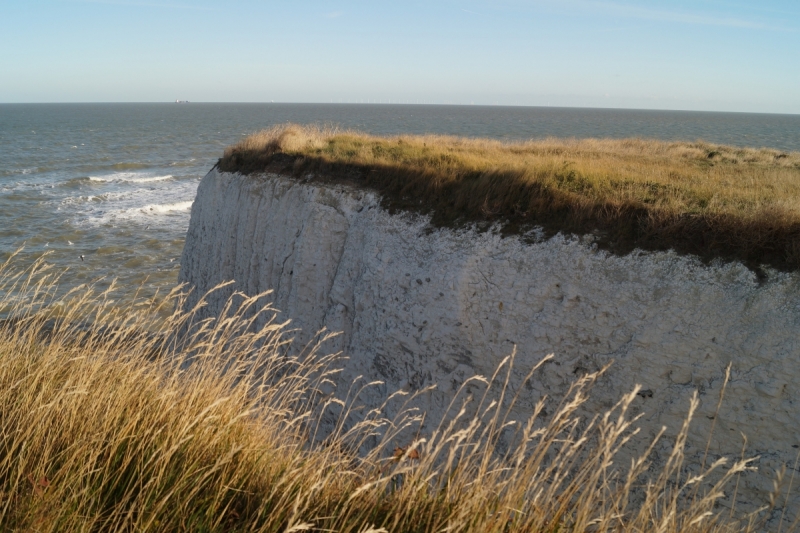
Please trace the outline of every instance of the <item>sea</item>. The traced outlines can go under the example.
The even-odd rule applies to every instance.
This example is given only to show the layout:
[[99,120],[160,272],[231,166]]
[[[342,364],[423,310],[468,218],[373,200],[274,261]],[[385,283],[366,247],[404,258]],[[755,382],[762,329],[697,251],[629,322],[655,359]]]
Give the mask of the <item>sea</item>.
[[115,284],[114,294],[133,293],[149,298],[170,290],[176,283],[192,204],[199,182],[222,155],[225,147],[258,130],[283,123],[334,125],[380,135],[429,133],[491,138],[510,141],[549,137],[636,137],[669,140],[702,140],[739,146],[767,147],[800,152],[800,115],[530,107],[340,104],[105,103],[101,104],[0,104],[0,262],[17,253],[11,266],[15,269],[26,268],[42,257],[52,271],[60,273],[59,292],[90,283],[101,291]]

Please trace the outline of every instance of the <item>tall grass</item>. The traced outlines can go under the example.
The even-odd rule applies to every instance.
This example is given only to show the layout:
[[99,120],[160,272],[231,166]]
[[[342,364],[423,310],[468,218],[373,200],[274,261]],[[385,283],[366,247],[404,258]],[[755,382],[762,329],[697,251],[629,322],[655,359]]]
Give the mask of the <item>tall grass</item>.
[[511,233],[536,225],[550,232],[594,233],[601,245],[623,254],[636,247],[647,249],[674,249],[708,258],[740,259],[754,266],[765,264],[787,269],[800,269],[800,153],[761,148],[740,148],[703,142],[668,142],[640,139],[551,139],[515,143],[441,136],[376,137],[363,133],[289,124],[259,132],[228,148],[218,164],[221,170],[247,174],[268,171],[309,175],[364,185],[381,193],[388,208],[429,212],[435,225],[450,225],[462,222],[501,222]]
[[[725,491],[734,491],[738,474],[749,468],[748,461],[716,462],[696,476],[686,476],[682,450],[698,397],[692,397],[686,421],[663,468],[651,474],[646,454],[628,465],[615,462],[619,452],[637,432],[629,410],[637,389],[625,395],[607,412],[587,419],[579,413],[597,373],[578,379],[555,412],[546,417],[540,402],[525,420],[508,420],[510,392],[506,387],[514,357],[503,360],[494,376],[471,378],[470,384],[484,383],[486,394],[473,398],[457,394],[450,415],[425,434],[419,429],[424,414],[408,409],[389,421],[379,406],[359,412],[357,394],[366,384],[355,384],[346,400],[330,395],[338,357],[322,355],[314,344],[293,357],[287,349],[286,325],[271,321],[259,331],[253,331],[255,299],[236,294],[223,318],[192,324],[194,311],[182,312],[182,296],[177,290],[156,304],[147,300],[113,301],[87,286],[55,301],[52,288],[58,278],[36,266],[19,273],[6,264],[0,271],[0,292],[7,317],[0,325],[0,531],[214,531],[461,532],[652,531],[676,532],[749,531],[759,526],[754,516],[733,518],[714,507]],[[164,318],[157,311],[165,306],[179,310]],[[494,446],[502,439],[513,444],[504,449]],[[710,491],[697,489],[714,478]],[[466,417],[470,403],[477,416]],[[270,307],[259,311],[273,317]]]

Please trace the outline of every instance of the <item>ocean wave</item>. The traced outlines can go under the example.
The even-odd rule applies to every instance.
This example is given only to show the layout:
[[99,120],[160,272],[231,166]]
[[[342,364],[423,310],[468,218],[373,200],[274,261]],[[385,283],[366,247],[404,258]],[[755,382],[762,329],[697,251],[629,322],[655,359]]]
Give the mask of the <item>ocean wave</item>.
[[188,211],[191,207],[194,201],[183,201],[169,204],[151,204],[137,209],[146,214],[161,214],[179,211]]
[[99,225],[112,224],[123,221],[127,222],[158,223],[158,218],[165,216],[176,215],[180,215],[189,211],[194,201],[182,201],[173,203],[159,204],[154,203],[141,206],[118,209],[107,210],[100,213],[95,213],[83,221],[91,225]]
[[0,177],[4,177],[22,175],[27,175],[37,173],[40,169],[37,167],[32,167],[30,168],[24,168],[8,169],[0,171]]
[[172,167],[190,167],[197,166],[198,164],[195,158],[188,159],[190,160],[177,161],[170,163],[171,168]]
[[83,203],[90,202],[98,198],[98,196],[92,195],[86,195],[84,196],[79,196],[69,197],[65,198],[60,201],[60,205],[70,205],[79,204]]
[[68,179],[59,184],[62,186],[72,188],[77,188],[87,184],[93,181],[97,181],[90,177],[82,176],[84,177],[77,177]]
[[0,190],[7,191],[40,191],[44,189],[50,189],[55,188],[53,184],[34,176],[29,177],[31,178],[19,180],[0,180]]
[[58,202],[61,206],[79,204],[90,202],[98,202],[113,201],[131,196],[129,194],[121,193],[106,192],[101,194],[93,195],[84,195],[65,197]]
[[173,175],[153,176],[142,176],[141,174],[133,173],[120,173],[107,176],[90,176],[88,181],[105,183],[114,182],[141,183],[146,183],[169,180],[173,178]]
[[151,182],[168,180],[174,177],[171,175],[166,175],[162,176],[146,177],[140,178],[136,178],[125,181],[129,181],[133,183],[147,183]]

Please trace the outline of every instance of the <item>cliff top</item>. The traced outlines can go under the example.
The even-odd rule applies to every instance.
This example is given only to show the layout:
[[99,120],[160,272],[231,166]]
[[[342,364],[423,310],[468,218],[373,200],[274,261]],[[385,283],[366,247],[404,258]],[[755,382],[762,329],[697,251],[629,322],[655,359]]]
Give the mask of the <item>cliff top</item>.
[[223,171],[247,174],[271,172],[353,184],[378,191],[386,208],[428,213],[434,226],[500,222],[504,232],[516,233],[538,225],[549,235],[561,232],[595,235],[599,246],[617,253],[626,253],[636,248],[651,250],[671,249],[709,259],[739,260],[758,270],[761,264],[784,270],[800,270],[800,153],[719,145],[703,142],[668,142],[639,139],[549,139],[516,143],[442,136],[377,137],[362,133],[309,126],[285,125],[254,134],[227,149],[217,165]]

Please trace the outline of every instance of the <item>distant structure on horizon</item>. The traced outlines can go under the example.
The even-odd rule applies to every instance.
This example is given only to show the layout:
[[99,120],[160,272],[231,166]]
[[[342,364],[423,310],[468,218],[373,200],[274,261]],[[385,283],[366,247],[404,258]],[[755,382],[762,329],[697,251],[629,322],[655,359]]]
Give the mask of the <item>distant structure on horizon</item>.
[[175,103],[179,104],[188,103],[190,102],[187,100],[178,100],[176,99]]

